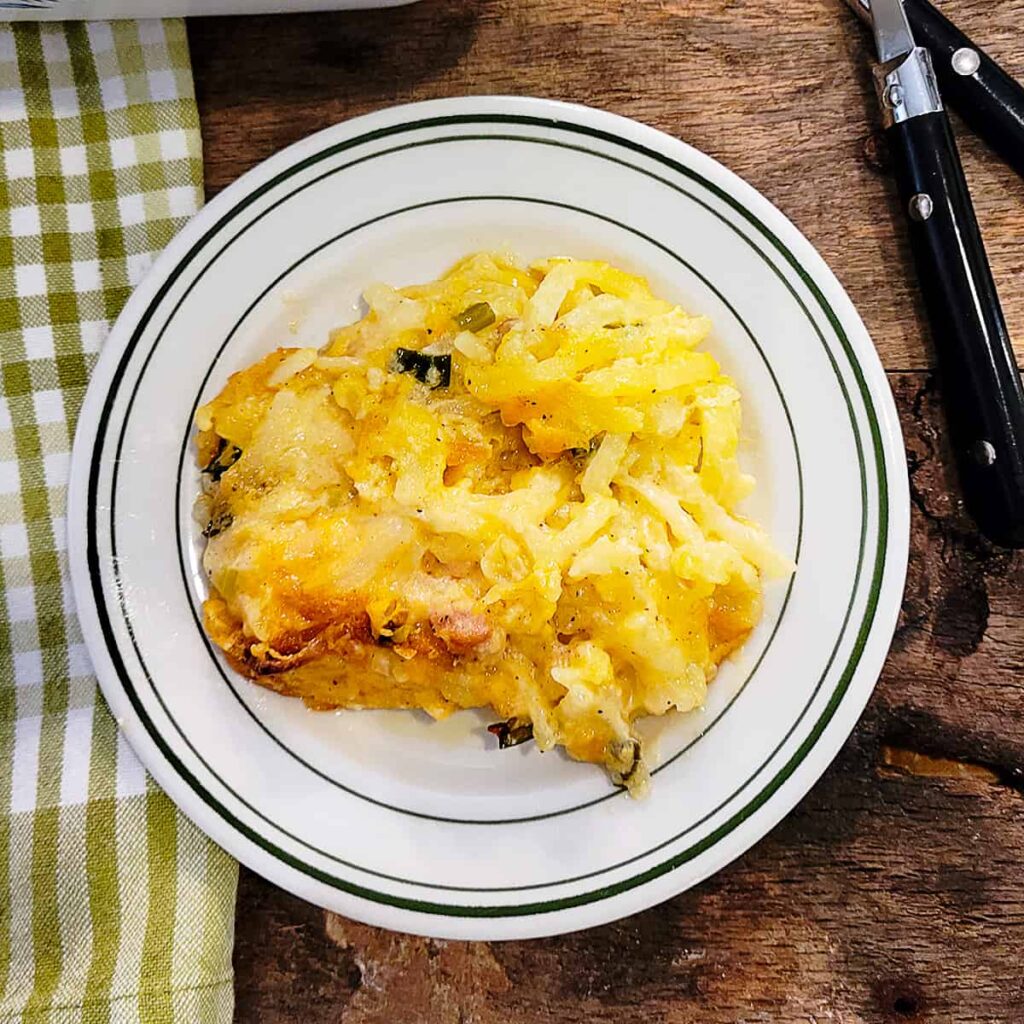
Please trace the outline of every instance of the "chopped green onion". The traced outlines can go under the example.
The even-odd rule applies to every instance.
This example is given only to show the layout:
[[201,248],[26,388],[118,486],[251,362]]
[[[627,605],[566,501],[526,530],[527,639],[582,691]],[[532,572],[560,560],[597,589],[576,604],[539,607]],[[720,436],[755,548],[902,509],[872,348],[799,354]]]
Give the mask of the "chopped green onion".
[[609,746],[608,751],[611,756],[621,767],[616,766],[617,770],[613,778],[616,784],[625,786],[636,772],[641,764],[641,746],[638,740],[634,739],[613,741]]
[[396,349],[388,367],[391,372],[412,374],[417,380],[431,388],[450,386],[452,358],[450,354],[429,355],[421,352],[400,347]]
[[496,318],[495,314],[491,306],[485,302],[480,302],[471,305],[454,317],[454,321],[461,329],[476,333],[493,324]]
[[217,453],[203,469],[202,473],[209,475],[213,482],[218,482],[223,474],[240,458],[242,451],[240,447],[228,443],[225,439],[221,438]]
[[531,722],[515,718],[488,726],[488,732],[497,737],[499,742],[499,749],[505,749],[519,745],[533,739],[533,727]]
[[216,536],[228,529],[233,524],[233,516],[229,511],[223,510],[214,514],[202,531],[202,536],[206,538],[211,538]]

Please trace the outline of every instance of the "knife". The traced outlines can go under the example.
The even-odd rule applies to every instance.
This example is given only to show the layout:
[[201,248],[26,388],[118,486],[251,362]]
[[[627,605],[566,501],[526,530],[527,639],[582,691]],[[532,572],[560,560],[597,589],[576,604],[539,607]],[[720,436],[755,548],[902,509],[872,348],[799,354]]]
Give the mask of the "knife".
[[916,44],[901,0],[871,0],[870,6],[878,58],[875,77],[885,129],[920,284],[933,335],[951,437],[967,507],[984,534],[1000,545],[1024,548],[1024,392],[950,125],[944,110],[929,52]]
[[[926,0],[904,0],[906,15],[916,41],[930,51],[942,94],[973,131],[981,137],[1024,178],[1024,87],[1003,70],[989,55]],[[848,4],[867,24],[871,24],[871,0],[847,0]]]

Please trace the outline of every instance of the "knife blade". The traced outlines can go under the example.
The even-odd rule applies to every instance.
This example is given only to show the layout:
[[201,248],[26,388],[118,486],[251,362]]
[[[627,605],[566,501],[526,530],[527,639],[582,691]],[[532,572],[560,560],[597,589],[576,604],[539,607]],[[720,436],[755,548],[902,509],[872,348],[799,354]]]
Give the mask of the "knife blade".
[[914,38],[902,5],[880,3],[873,10],[868,2],[868,8],[871,14],[871,24],[875,40],[879,61],[884,64],[908,54],[915,46]]
[[871,10],[879,60],[875,78],[889,148],[935,348],[953,448],[957,458],[965,503],[983,533],[1000,545],[1024,548],[1024,391],[954,139],[942,102],[929,51],[916,43],[901,0],[871,0]]
[[[959,29],[927,0],[904,0],[906,16],[916,42],[929,50],[943,97],[957,111],[972,130],[982,139],[1024,178],[1024,87],[1014,79],[975,42]],[[871,0],[845,0],[869,27],[871,21]]]

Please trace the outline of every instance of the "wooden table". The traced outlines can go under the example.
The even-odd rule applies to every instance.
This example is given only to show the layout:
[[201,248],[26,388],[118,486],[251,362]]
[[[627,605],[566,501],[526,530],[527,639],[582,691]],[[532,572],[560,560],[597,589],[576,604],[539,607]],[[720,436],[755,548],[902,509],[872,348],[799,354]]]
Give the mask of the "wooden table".
[[[237,1020],[243,1024],[408,1024],[607,1021],[658,1022],[1015,1022],[1024,1020],[1024,559],[980,539],[959,504],[931,369],[932,357],[884,155],[878,146],[867,34],[838,0],[427,0],[405,9],[306,17],[193,21],[190,34],[211,195],[266,156],[312,131],[391,103],[469,93],[529,93],[592,104],[643,120],[699,147],[745,177],[780,207],[815,244],[850,292],[878,346],[902,415],[913,501],[913,539],[906,599],[891,655],[867,713],[831,769],[793,813],[754,849],[709,881],[655,909],[612,925],[567,937],[509,944],[446,943],[390,934],[325,914],[243,871],[237,915]],[[958,124],[962,152],[1011,331],[1024,354],[1024,183]],[[1024,77],[1024,0],[945,0],[944,9],[1018,77]]]

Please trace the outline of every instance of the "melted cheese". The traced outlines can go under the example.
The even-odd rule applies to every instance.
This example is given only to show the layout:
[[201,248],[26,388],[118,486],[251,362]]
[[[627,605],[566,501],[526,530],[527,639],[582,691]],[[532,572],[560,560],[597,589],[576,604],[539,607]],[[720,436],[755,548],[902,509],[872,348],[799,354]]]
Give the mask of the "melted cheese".
[[[419,707],[440,718],[457,708],[490,705],[501,718],[530,724],[541,750],[562,744],[573,757],[604,764],[616,780],[641,789],[647,774],[633,724],[638,717],[696,708],[721,660],[743,641],[760,616],[762,577],[792,571],[757,526],[735,512],[754,484],[737,466],[741,396],[710,354],[700,350],[711,324],[653,296],[644,281],[602,263],[552,258],[525,269],[500,256],[481,254],[464,260],[438,282],[396,290],[380,284],[367,289],[368,316],[334,332],[324,349],[281,349],[239,374],[197,415],[199,460],[208,470],[197,511],[210,536],[203,561],[213,587],[205,608],[207,630],[239,668],[262,683],[321,707]],[[432,388],[395,368],[396,348],[451,357],[451,384]],[[492,319],[474,332],[459,314],[480,303]]]

